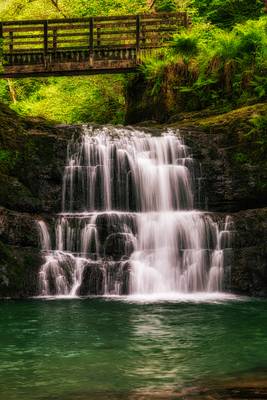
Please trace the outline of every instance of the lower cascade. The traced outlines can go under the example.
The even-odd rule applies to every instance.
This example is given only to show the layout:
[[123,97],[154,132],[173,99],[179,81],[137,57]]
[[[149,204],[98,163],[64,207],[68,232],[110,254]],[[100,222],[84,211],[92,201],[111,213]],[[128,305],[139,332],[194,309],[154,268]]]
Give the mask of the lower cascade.
[[38,221],[41,244],[45,259],[39,274],[39,292],[41,296],[60,295],[76,296],[103,295],[151,294],[178,292],[184,293],[195,292],[214,292],[223,290],[225,257],[231,246],[231,221],[228,216],[222,225],[216,222],[209,213],[194,210],[195,163],[188,148],[176,132],[169,130],[161,136],[153,137],[143,132],[130,129],[84,127],[83,135],[77,140],[71,141],[68,147],[67,161],[64,172],[62,194],[62,212],[58,214],[53,229],[43,221]]

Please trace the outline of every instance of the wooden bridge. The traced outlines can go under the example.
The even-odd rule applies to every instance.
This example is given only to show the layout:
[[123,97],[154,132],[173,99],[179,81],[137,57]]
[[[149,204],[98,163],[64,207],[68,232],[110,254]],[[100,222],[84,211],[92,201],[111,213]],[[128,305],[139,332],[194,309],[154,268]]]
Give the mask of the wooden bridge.
[[172,35],[182,26],[187,27],[190,22],[186,13],[161,13],[157,14],[148,14],[133,16],[118,16],[70,19],[19,21],[0,22],[0,40],[2,51],[2,66],[0,72],[0,78],[13,78],[40,76],[87,75],[92,74],[131,72],[135,70],[140,61],[142,54],[164,46],[169,45]]

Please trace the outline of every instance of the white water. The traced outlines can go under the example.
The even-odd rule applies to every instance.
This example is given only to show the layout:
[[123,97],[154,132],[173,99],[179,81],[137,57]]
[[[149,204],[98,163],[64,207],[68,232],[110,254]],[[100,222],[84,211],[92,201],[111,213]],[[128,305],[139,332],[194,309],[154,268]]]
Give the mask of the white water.
[[160,137],[152,137],[142,132],[124,129],[106,128],[100,129],[84,128],[84,133],[80,141],[70,143],[63,181],[62,212],[57,219],[53,252],[48,229],[43,221],[39,221],[40,237],[46,260],[40,271],[40,295],[120,295],[124,294],[141,295],[156,295],[162,293],[182,293],[217,292],[223,289],[224,251],[231,247],[231,220],[227,218],[221,230],[209,214],[194,210],[194,163],[189,150],[178,136],[170,130]]

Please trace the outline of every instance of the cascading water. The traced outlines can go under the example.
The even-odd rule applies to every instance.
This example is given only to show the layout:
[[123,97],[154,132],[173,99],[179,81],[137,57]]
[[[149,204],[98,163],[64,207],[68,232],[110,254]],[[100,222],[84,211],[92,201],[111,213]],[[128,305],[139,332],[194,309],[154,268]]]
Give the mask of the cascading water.
[[160,137],[153,137],[140,131],[110,128],[95,129],[86,127],[80,140],[69,143],[67,161],[63,181],[62,213],[58,215],[55,230],[54,250],[52,251],[51,240],[46,223],[39,221],[40,236],[45,259],[39,275],[40,295],[69,295],[146,294],[178,292],[213,292],[222,290],[224,259],[225,249],[230,248],[230,220],[226,220],[225,225],[221,231],[209,214],[194,210],[193,182],[194,178],[194,163],[188,149],[174,131],[168,131]]

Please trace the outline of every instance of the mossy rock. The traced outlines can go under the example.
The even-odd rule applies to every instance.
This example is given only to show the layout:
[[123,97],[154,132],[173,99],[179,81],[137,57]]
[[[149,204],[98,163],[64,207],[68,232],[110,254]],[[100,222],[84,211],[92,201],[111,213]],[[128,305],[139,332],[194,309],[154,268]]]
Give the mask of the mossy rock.
[[6,245],[0,241],[0,297],[10,297],[17,298],[34,296],[38,294],[38,274],[42,259],[38,250],[31,248],[23,248]]
[[39,200],[33,196],[29,189],[20,182],[16,178],[6,175],[0,173],[0,185],[1,189],[0,194],[0,204],[5,207],[14,210],[21,210],[29,212],[33,212],[37,210],[40,204]]

